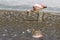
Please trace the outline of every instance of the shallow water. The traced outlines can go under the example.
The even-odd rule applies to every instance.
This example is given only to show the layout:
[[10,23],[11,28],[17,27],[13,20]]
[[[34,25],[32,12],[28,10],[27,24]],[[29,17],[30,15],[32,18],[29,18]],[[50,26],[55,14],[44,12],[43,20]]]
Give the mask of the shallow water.
[[[1,11],[0,9],[0,40],[39,40],[41,39],[36,39],[32,37],[31,32],[30,34],[26,32],[28,31],[25,30],[30,29],[37,29],[41,30],[44,35],[44,36],[43,40],[60,40],[60,15],[47,15],[47,16],[44,21],[43,19],[43,22],[39,22],[38,23],[36,14],[34,14],[30,17],[28,17],[28,15],[22,12],[14,11]],[[29,19],[29,20],[28,21],[28,19]],[[31,22],[31,20],[32,20],[32,21]]]

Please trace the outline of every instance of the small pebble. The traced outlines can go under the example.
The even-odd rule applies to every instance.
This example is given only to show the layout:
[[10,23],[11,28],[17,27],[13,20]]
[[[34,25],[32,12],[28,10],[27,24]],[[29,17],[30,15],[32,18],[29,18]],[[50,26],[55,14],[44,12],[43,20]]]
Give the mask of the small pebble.
[[21,32],[24,34],[26,32]]
[[34,17],[36,16],[31,16]]
[[12,40],[12,38],[11,38],[7,40]]
[[13,34],[12,38],[13,37],[16,37],[17,35],[18,34]]
[[17,19],[16,21],[18,21]]
[[32,31],[29,29],[25,30],[29,33]]
[[4,36],[6,36],[6,34],[1,35]]
[[5,25],[8,26],[10,25]]
[[7,29],[3,30],[7,32]]

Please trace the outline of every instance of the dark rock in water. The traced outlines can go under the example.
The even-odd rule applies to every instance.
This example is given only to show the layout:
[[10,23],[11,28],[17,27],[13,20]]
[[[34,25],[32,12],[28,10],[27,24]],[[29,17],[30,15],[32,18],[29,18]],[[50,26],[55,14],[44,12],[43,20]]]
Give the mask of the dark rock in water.
[[[60,15],[54,15],[48,12],[43,12],[43,14],[44,14],[42,18],[43,18],[43,21],[41,22],[39,22],[38,18],[37,20],[38,17],[36,13],[34,13],[29,16],[28,16],[26,12],[13,11],[1,10],[0,11],[0,40],[39,40],[41,39],[37,39],[33,38],[31,32],[30,34],[25,31],[28,29],[37,29],[41,30],[44,35],[44,36],[43,40],[60,40]],[[23,32],[23,33],[22,34],[22,32]]]

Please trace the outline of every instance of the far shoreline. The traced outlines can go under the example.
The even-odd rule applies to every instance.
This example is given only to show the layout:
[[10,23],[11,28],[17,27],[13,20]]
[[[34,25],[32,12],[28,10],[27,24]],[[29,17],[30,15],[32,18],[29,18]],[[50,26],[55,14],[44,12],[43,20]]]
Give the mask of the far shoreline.
[[[26,12],[28,10],[14,10],[4,9],[0,9],[0,12],[9,12],[7,11],[12,12]],[[59,15],[60,15],[60,12],[56,12],[52,11],[54,12],[50,11],[45,11],[43,10],[40,12],[49,13],[56,15],[54,14]]]

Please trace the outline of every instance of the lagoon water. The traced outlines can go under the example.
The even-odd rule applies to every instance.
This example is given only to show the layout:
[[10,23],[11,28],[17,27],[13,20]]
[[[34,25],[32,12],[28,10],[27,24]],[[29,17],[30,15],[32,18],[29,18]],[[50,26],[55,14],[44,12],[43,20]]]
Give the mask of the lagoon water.
[[48,5],[46,6],[56,7],[60,7],[59,3],[60,5],[60,0],[0,0],[0,4],[12,6],[16,6],[25,5],[30,5],[30,6],[36,3],[42,3]]
[[50,11],[60,11],[60,7],[59,3],[60,5],[60,0],[0,0],[0,9],[11,10],[27,10],[32,8],[32,7],[35,3],[44,4],[47,6],[48,6],[48,8],[44,10],[47,11],[47,10]]
[[[13,10],[24,11],[31,9],[32,9],[32,6],[27,5],[15,6],[10,6],[4,5],[0,5],[0,9],[3,10]],[[47,11],[50,12],[48,11],[53,12],[60,12],[60,8],[58,7],[48,7],[42,11]]]

